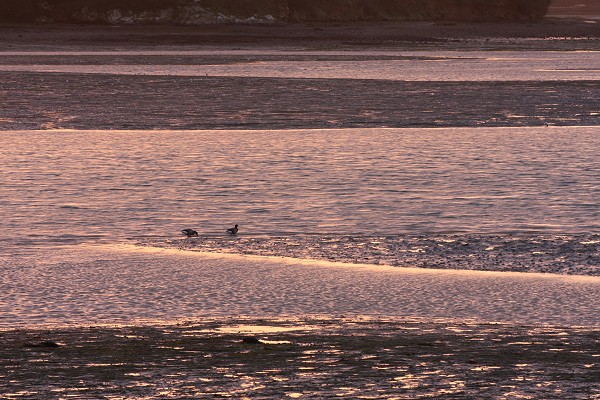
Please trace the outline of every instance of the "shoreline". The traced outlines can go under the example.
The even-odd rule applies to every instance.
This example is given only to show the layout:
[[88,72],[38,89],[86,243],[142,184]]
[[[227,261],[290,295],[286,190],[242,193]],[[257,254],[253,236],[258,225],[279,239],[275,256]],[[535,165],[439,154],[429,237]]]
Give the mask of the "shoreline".
[[202,236],[198,238],[137,241],[136,246],[167,250],[181,250],[200,253],[268,257],[343,263],[377,266],[464,271],[484,271],[553,274],[567,276],[600,276],[599,234],[581,234],[458,234],[448,235],[432,233],[428,235],[322,235],[240,236],[232,240],[218,236]]
[[500,50],[551,50],[588,50],[599,49],[600,32],[597,21],[573,18],[547,18],[539,22],[531,23],[393,22],[374,23],[370,22],[326,24],[322,23],[253,25],[249,24],[233,24],[190,26],[168,26],[162,25],[146,26],[62,25],[34,25],[0,24],[0,51],[28,50],[93,49],[162,48],[251,48],[262,47],[276,49],[288,48],[326,50],[361,48],[427,49],[439,50],[444,49],[466,50],[471,49]]
[[[140,318],[125,322],[121,321],[107,322],[61,322],[41,323],[11,327],[0,327],[0,340],[3,335],[17,335],[24,333],[35,339],[51,339],[53,332],[78,332],[90,330],[103,330],[156,329],[176,329],[200,325],[204,326],[203,333],[212,334],[230,334],[240,336],[253,335],[262,340],[276,339],[278,334],[297,331],[318,331],[320,325],[328,325],[349,328],[357,324],[369,325],[375,330],[378,325],[427,325],[446,326],[457,325],[470,326],[476,329],[484,327],[536,329],[586,331],[600,332],[600,324],[590,324],[547,323],[543,322],[529,323],[521,321],[485,320],[472,317],[454,317],[372,314],[332,313],[328,314],[316,313],[269,315],[262,316],[249,314],[226,315],[185,316],[172,319],[166,318]],[[29,343],[23,339],[22,344]]]

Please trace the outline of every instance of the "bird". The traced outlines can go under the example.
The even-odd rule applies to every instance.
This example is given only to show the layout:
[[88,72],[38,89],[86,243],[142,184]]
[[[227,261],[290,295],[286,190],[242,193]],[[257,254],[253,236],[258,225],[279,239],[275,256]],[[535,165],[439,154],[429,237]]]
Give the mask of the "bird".
[[198,232],[192,229],[188,228],[187,229],[183,229],[181,232],[188,237],[196,236],[196,237],[198,236]]
[[236,223],[235,226],[231,228],[227,229],[227,231],[226,232],[232,235],[234,235],[238,232],[239,228],[238,230],[238,226]]

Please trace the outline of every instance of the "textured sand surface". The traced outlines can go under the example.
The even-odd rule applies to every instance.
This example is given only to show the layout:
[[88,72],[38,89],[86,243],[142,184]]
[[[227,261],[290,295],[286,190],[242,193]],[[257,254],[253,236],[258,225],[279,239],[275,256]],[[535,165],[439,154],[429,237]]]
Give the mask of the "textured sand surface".
[[167,321],[198,317],[248,315],[252,316],[355,315],[409,316],[419,317],[472,319],[485,322],[509,322],[515,324],[600,326],[600,278],[548,274],[437,270],[354,264],[331,263],[322,261],[212,254],[176,250],[130,246],[81,246],[35,250],[16,259],[0,258],[4,273],[0,279],[0,327],[4,328],[49,325],[131,323],[156,320]]
[[[380,399],[467,399],[486,398],[509,399],[600,399],[599,331],[594,329],[492,324],[452,321],[426,321],[418,319],[366,318],[303,318],[269,319],[231,318],[194,320],[176,325],[146,327],[104,327],[0,332],[0,391],[8,398],[24,399],[87,398],[161,398],[189,398],[202,399],[228,397],[261,399],[288,398],[322,399],[334,397]],[[245,344],[242,339],[249,336],[262,342],[254,344]]]

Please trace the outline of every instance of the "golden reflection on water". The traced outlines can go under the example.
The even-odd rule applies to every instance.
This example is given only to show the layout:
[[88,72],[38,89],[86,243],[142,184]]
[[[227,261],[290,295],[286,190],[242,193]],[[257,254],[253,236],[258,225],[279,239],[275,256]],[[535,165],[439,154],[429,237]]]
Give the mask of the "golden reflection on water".
[[[10,132],[2,135],[3,167],[8,177],[2,184],[9,227],[36,226],[39,233],[62,242],[84,238],[125,239],[133,232],[162,238],[178,234],[183,226],[193,223],[203,227],[201,234],[220,235],[232,219],[243,220],[243,234],[364,232],[377,235],[404,232],[564,231],[576,228],[593,232],[595,220],[588,218],[592,196],[599,183],[595,172],[598,142],[597,127],[570,127],[566,128],[386,129],[364,129],[267,131],[136,131]],[[10,237],[21,238],[21,231],[11,228]],[[579,154],[566,165],[562,162],[569,154]],[[236,165],[231,164],[231,154],[236,154]],[[539,196],[540,184],[547,194]],[[566,203],[552,200],[569,197]],[[28,152],[11,151],[28,147]],[[269,179],[265,179],[264,170],[269,170]],[[525,201],[535,196],[536,202]]]
[[216,332],[231,333],[237,333],[260,334],[266,334],[284,332],[289,332],[301,330],[313,330],[319,328],[315,326],[304,326],[300,327],[296,326],[278,326],[256,325],[237,325],[233,326],[220,327],[215,329]]

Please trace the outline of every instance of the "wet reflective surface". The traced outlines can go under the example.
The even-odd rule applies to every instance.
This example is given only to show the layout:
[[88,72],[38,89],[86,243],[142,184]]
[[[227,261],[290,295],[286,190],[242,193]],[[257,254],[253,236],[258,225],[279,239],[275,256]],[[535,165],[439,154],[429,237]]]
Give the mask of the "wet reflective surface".
[[[8,59],[0,63],[0,71],[15,71],[107,74],[126,75],[253,77],[276,78],[348,79],[374,79],[396,81],[547,81],[566,80],[571,81],[600,80],[600,51],[579,52],[499,51],[494,53],[473,51],[431,52],[399,51],[379,52],[285,52],[279,53],[280,60],[273,60],[278,54],[246,51],[231,52],[197,53],[193,52],[169,53],[137,53],[137,56],[158,55],[169,57],[177,56],[200,57],[200,62],[189,61],[183,64],[167,64],[163,61],[158,63],[149,62],[144,66],[137,59],[133,65],[122,61],[133,55],[123,52],[120,56],[126,58],[101,65],[97,62],[69,64],[68,55],[76,57],[77,53],[57,53],[65,58],[63,62],[44,65],[44,60],[50,53],[30,53],[41,58],[32,63],[20,64],[19,61],[29,61],[26,53],[4,53]],[[201,60],[203,55],[209,57],[219,55],[224,59],[211,63]],[[94,55],[101,57],[102,53],[81,53],[90,58]],[[116,57],[115,53],[110,52],[103,54],[110,59]],[[292,57],[287,61],[286,56]]]
[[8,95],[0,114],[0,128],[4,130],[35,129],[279,129],[302,128],[502,126],[600,125],[600,101],[595,94],[600,89],[599,51],[384,51],[329,51],[215,50],[211,51],[112,51],[0,52],[0,91]]
[[427,268],[491,271],[536,272],[600,276],[600,236],[595,234],[520,234],[500,235],[480,234],[390,235],[381,236],[311,235],[261,236],[241,236],[231,241],[218,236],[205,236],[196,238],[150,239],[140,241],[139,245],[196,251],[288,257],[340,262]]
[[[600,399],[598,364],[600,282],[598,276],[600,163],[598,52],[126,52],[0,53],[0,130],[0,329],[0,393],[3,398],[324,398],[495,398]],[[529,274],[461,271],[447,268],[525,271]],[[181,228],[197,228],[199,239],[182,239]],[[224,228],[240,223],[238,237],[224,236]],[[265,255],[288,258],[242,257],[238,254]],[[439,269],[404,269],[405,265]]]
[[597,127],[534,128],[364,129],[267,131],[27,131],[5,132],[0,135],[2,166],[0,201],[0,218],[3,223],[0,240],[24,246],[101,239],[114,242],[128,238],[157,237],[178,237],[182,228],[194,228],[202,235],[221,234],[234,223],[240,224],[240,235],[317,234],[361,234],[378,235],[444,233],[518,232],[563,233],[593,232],[600,229],[600,177],[599,136]]
[[[131,399],[170,398],[308,398],[315,399],[341,397],[361,399],[481,398],[514,399],[594,399],[600,397],[600,332],[594,329],[532,326],[514,326],[454,321],[425,321],[418,319],[343,318],[246,319],[206,319],[165,326],[70,328],[50,330],[0,332],[0,390],[6,398],[27,399],[86,398],[120,399],[125,395]],[[261,343],[249,344],[241,340],[249,334],[246,326]],[[44,340],[56,343],[58,347],[43,346]]]
[[376,265],[335,263],[287,258],[230,255],[133,246],[97,246],[82,245],[59,248],[41,248],[16,257],[0,257],[0,328],[109,324],[142,324],[148,321],[168,321],[211,316],[230,316],[244,315],[264,317],[319,315],[365,315],[471,319],[484,322],[497,321],[518,324],[600,326],[600,277],[526,273],[490,272],[408,268]]

